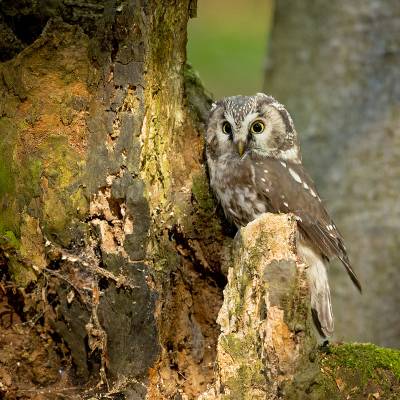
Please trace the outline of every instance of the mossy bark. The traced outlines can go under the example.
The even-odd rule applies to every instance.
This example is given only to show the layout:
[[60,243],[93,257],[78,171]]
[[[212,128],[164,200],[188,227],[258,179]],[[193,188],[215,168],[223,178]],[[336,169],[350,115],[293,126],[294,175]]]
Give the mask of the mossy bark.
[[[40,382],[49,393],[63,392],[75,398],[95,391],[124,394],[128,398],[168,398],[184,395],[194,398],[211,382],[218,328],[215,319],[222,300],[221,246],[230,240],[223,233],[209,189],[203,162],[203,140],[204,118],[209,102],[192,71],[186,67],[186,28],[189,15],[194,13],[194,1],[154,1],[132,2],[52,2],[45,5],[2,3],[3,21],[19,40],[0,66],[0,149],[0,212],[1,262],[6,304],[15,315],[7,331],[22,329],[39,340],[40,336],[62,357],[52,365],[55,372]],[[22,397],[21,382],[9,375],[0,391]],[[15,359],[1,365],[0,372],[16,368]],[[27,378],[24,389],[35,390],[36,381]],[[77,377],[83,389],[74,389]]]

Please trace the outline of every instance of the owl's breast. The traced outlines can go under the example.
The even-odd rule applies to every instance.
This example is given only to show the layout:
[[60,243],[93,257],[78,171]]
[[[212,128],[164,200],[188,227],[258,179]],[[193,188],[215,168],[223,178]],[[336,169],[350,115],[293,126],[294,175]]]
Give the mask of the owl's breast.
[[221,160],[210,165],[210,183],[222,207],[227,218],[233,222],[238,227],[244,226],[256,218],[263,213],[268,211],[264,200],[259,197],[255,185],[255,174],[253,166],[246,160],[235,161]]

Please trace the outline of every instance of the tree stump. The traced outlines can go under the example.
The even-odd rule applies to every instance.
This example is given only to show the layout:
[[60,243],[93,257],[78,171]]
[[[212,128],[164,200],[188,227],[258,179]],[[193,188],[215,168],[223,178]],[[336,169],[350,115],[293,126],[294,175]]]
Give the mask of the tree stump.
[[310,356],[315,358],[316,344],[312,325],[309,290],[305,272],[306,265],[297,256],[296,243],[297,233],[297,224],[294,216],[285,214],[264,214],[241,229],[234,243],[233,258],[228,274],[228,282],[224,292],[224,301],[217,320],[221,327],[222,332],[218,340],[217,355],[216,385],[200,398],[205,399],[219,398],[228,399],[280,399],[286,388],[299,372],[310,368]]

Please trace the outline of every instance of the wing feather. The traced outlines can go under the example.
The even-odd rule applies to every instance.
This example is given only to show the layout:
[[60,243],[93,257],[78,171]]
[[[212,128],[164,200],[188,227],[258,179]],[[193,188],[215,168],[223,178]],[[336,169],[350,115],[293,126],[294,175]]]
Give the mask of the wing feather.
[[253,155],[252,163],[257,166],[255,173],[256,186],[259,190],[258,194],[268,206],[270,212],[291,212],[296,215],[301,233],[306,236],[326,259],[337,257],[341,260],[355,286],[361,291],[361,286],[356,274],[352,268],[340,233],[325,208],[320,198],[313,182],[306,172],[301,164],[296,164],[285,161],[285,162],[272,158]]

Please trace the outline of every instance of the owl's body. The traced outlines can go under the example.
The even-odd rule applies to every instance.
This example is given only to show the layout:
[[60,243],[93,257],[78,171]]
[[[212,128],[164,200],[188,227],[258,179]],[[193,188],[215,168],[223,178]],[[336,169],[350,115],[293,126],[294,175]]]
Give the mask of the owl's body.
[[254,96],[236,96],[224,99],[216,103],[212,108],[207,131],[206,150],[211,185],[224,210],[226,217],[239,228],[246,225],[264,212],[281,213],[293,213],[296,217],[299,229],[298,252],[309,266],[308,274],[311,291],[311,305],[318,330],[324,337],[333,334],[333,320],[329,287],[325,265],[332,258],[336,256],[342,261],[354,283],[360,288],[357,277],[351,268],[341,236],[332,220],[324,207],[312,181],[302,167],[297,135],[290,116],[283,106],[272,97],[262,94]]

